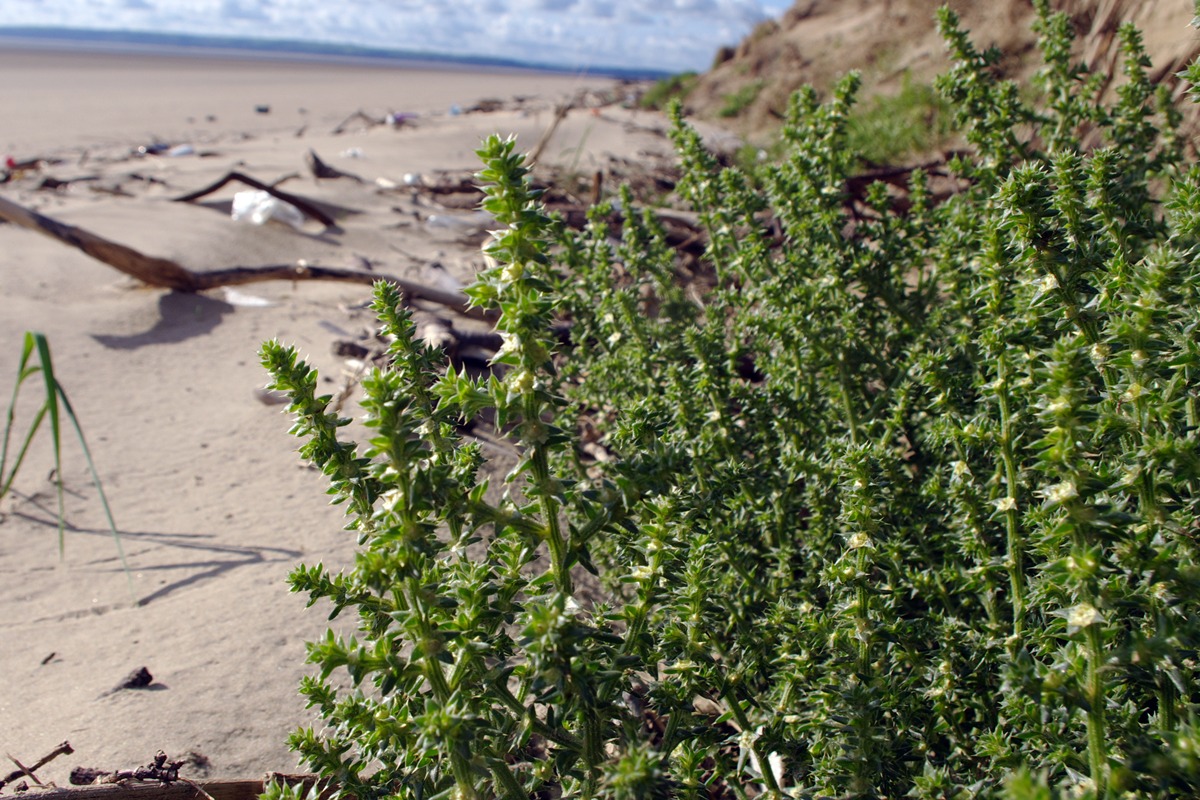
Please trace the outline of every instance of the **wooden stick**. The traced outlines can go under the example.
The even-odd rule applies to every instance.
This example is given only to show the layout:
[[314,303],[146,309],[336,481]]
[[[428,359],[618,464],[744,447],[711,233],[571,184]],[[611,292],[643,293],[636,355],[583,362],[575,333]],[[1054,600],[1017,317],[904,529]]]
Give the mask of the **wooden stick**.
[[554,118],[537,143],[535,147],[528,157],[529,164],[536,164],[544,149],[548,144],[550,140],[565,117],[575,105],[575,100],[573,99],[559,105],[556,109]]
[[310,148],[306,157],[306,162],[313,176],[318,179],[333,179],[346,178],[351,179],[361,184],[366,182],[361,176],[345,172],[326,163]]
[[150,285],[185,291],[196,291],[195,279],[191,272],[170,260],[145,256],[136,250],[111,241],[85,230],[39,214],[4,198],[0,198],[0,218],[51,237]]
[[[157,781],[143,783],[131,782],[50,789],[36,792],[38,800],[202,800],[206,795],[214,800],[256,800],[265,790],[266,780],[237,780],[193,781],[180,779],[167,785]],[[267,776],[276,780],[284,780],[291,785],[311,786],[316,783],[316,776]]]
[[335,221],[329,216],[304,199],[281,190],[235,171],[228,174],[216,182],[203,188],[180,197],[174,198],[176,202],[189,202],[212,193],[218,190],[230,182],[237,181],[266,192],[275,198],[293,205],[309,217],[318,221],[327,227],[335,227]]
[[479,308],[471,308],[465,295],[441,290],[398,277],[383,274],[339,268],[303,265],[273,265],[261,267],[236,267],[206,272],[194,272],[171,260],[148,256],[132,248],[113,242],[88,231],[48,217],[0,197],[0,220],[5,220],[53,238],[151,286],[192,293],[220,287],[275,280],[319,280],[352,282],[370,285],[377,280],[385,280],[396,285],[411,299],[423,300],[445,306],[465,316],[483,320],[494,319],[494,314]]
[[34,763],[32,767],[26,768],[10,756],[8,757],[18,764],[19,769],[0,779],[0,787],[27,775],[37,782],[37,778],[32,774],[37,770],[60,755],[71,755],[74,751],[69,742],[64,741],[50,752]]

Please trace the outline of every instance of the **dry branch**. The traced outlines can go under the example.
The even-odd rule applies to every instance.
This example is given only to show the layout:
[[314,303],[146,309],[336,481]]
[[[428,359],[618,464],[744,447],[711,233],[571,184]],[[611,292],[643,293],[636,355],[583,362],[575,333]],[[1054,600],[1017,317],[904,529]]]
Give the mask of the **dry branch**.
[[369,128],[385,124],[386,120],[370,115],[360,109],[350,115],[331,131],[333,135],[339,135],[345,132],[353,122],[362,122]]
[[19,769],[0,779],[0,788],[7,784],[26,776],[38,782],[33,773],[60,755],[69,755],[75,752],[69,742],[64,741],[50,752],[41,758],[30,767],[26,768],[18,763]]
[[316,776],[284,776],[269,774],[263,780],[249,780],[186,781],[182,779],[166,784],[159,782],[133,782],[93,785],[78,787],[30,791],[23,796],[39,800],[202,800],[206,795],[214,800],[257,800],[269,780],[284,781],[292,785],[313,786],[316,782]]
[[536,164],[540,156],[561,123],[568,113],[575,105],[575,100],[573,99],[557,106],[554,117],[551,123],[545,131],[528,157],[528,162],[532,164]]
[[306,162],[313,176],[318,179],[331,179],[348,178],[361,184],[366,182],[363,178],[357,175],[343,171],[326,163],[310,148],[306,157]]
[[230,172],[218,181],[206,187],[183,196],[175,198],[175,202],[189,202],[213,193],[232,181],[238,181],[259,190],[264,191],[276,198],[294,206],[307,216],[318,221],[327,227],[335,227],[335,221],[329,216],[304,199],[283,191],[238,172]]
[[491,315],[482,309],[468,307],[467,297],[459,293],[441,290],[401,278],[378,273],[301,264],[273,265],[258,267],[235,267],[205,272],[194,272],[171,260],[148,256],[132,248],[111,241],[88,231],[45,216],[0,197],[0,220],[5,220],[53,238],[151,286],[187,292],[196,292],[220,287],[276,280],[318,280],[352,282],[370,285],[379,279],[394,283],[409,299],[426,301],[445,306],[463,315],[478,319],[491,319]]

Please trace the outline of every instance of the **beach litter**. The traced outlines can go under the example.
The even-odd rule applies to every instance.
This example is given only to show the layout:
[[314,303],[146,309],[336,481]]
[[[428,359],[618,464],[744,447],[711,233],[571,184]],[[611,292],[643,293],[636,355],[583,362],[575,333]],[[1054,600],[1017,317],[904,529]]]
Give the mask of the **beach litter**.
[[293,205],[276,197],[265,191],[257,190],[247,190],[235,193],[232,204],[231,217],[234,221],[245,222],[256,225],[263,225],[272,220],[286,224],[297,230],[303,227],[305,217],[303,213]]
[[399,128],[416,121],[419,115],[409,112],[390,112],[385,117],[385,123],[394,128]]
[[495,218],[489,213],[482,210],[468,214],[459,215],[443,214],[431,214],[425,220],[425,225],[428,230],[436,232],[444,232],[456,235],[469,235],[478,233],[490,225],[495,224]]

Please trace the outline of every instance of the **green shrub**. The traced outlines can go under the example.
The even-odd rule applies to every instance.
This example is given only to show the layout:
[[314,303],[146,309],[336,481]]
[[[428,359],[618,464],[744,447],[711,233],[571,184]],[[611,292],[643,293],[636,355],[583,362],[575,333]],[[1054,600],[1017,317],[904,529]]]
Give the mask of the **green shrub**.
[[684,101],[694,88],[698,80],[698,75],[694,72],[685,72],[664,78],[656,82],[641,97],[639,103],[643,108],[661,110],[667,108],[673,100]]
[[[1040,0],[1047,106],[1037,111],[991,69],[999,54],[977,51],[948,10],[938,17],[957,64],[938,84],[975,154],[952,164],[967,188],[935,207],[918,172],[903,215],[879,185],[868,194],[872,214],[846,208],[845,183],[856,162],[845,141],[858,80],[848,77],[824,106],[805,90],[792,101],[785,130],[791,153],[753,176],[722,168],[678,119],[674,133],[685,176],[679,188],[708,231],[712,289],[685,286],[653,215],[630,210],[616,240],[601,208],[583,233],[564,231],[543,216],[512,143],[491,139],[482,150],[487,209],[501,222],[473,300],[501,310],[500,374],[479,381],[442,366],[442,355],[416,343],[395,289],[378,286],[376,306],[393,343],[393,365],[364,382],[369,442],[361,449],[342,441],[312,371],[278,343],[263,348],[276,387],[290,391],[306,456],[328,473],[362,545],[353,571],[335,577],[318,565],[295,571],[293,588],[358,614],[358,636],[313,642],[309,656],[321,673],[301,687],[326,727],[296,732],[291,742],[309,765],[352,797],[901,797],[1195,796],[1200,789],[1197,699],[1200,368],[1200,169],[1184,164],[1162,96],[1152,91],[1137,31],[1122,27],[1127,80],[1113,105],[1099,104],[1070,60],[1068,25]],[[457,426],[487,408],[520,455],[499,493],[481,477],[487,457]],[[608,458],[586,459],[577,420],[585,414]],[[602,603],[579,591],[581,568],[597,572],[610,592]],[[556,314],[571,320],[571,346],[560,355],[548,324]],[[1105,146],[1080,153],[1077,136],[1085,128]],[[328,680],[344,670],[351,687]]]
[[896,164],[941,148],[951,141],[954,132],[951,104],[929,85],[919,84],[906,80],[897,95],[875,97],[869,107],[854,110],[847,123],[846,138],[847,146],[869,163],[880,165]]
[[718,115],[723,118],[730,118],[738,116],[756,100],[766,82],[760,80],[756,80],[744,85],[736,91],[726,95],[723,99],[723,105],[718,111]]

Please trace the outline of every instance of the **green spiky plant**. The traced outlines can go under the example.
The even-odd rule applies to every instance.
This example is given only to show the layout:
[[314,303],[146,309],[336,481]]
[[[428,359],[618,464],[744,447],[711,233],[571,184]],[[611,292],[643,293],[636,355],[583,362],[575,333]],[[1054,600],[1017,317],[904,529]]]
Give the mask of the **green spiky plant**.
[[[394,360],[364,383],[370,440],[361,448],[336,436],[342,426],[294,350],[269,342],[262,352],[276,387],[291,392],[304,454],[328,474],[362,544],[353,571],[333,576],[319,565],[298,568],[292,587],[357,615],[357,635],[314,642],[309,653],[320,674],[301,688],[326,725],[292,736],[300,756],[347,797],[596,798],[1173,797],[1200,794],[1200,436],[1200,170],[1184,161],[1175,111],[1151,83],[1137,30],[1121,28],[1126,80],[1109,103],[1072,60],[1069,22],[1038,0],[1042,105],[994,73],[999,53],[977,50],[949,10],[938,17],[956,66],[936,83],[972,150],[951,163],[957,192],[935,204],[925,175],[914,173],[903,208],[879,185],[855,208],[845,189],[859,156],[845,144],[858,78],[845,79],[826,103],[802,90],[787,113],[787,158],[746,171],[722,167],[679,119],[673,131],[685,175],[679,191],[706,229],[708,284],[690,286],[652,213],[638,213],[627,191],[620,231],[601,207],[583,232],[565,231],[544,216],[513,143],[492,138],[481,151],[487,208],[500,223],[472,299],[501,312],[497,376],[473,380],[418,343],[395,290],[378,286],[376,301]],[[519,455],[499,487],[485,480],[486,452],[459,428],[486,409]],[[570,345],[563,349],[549,332],[553,317],[570,319]],[[583,569],[599,575],[605,600],[583,591]]]

